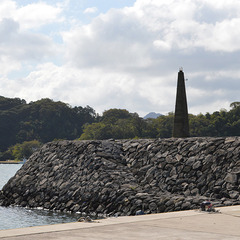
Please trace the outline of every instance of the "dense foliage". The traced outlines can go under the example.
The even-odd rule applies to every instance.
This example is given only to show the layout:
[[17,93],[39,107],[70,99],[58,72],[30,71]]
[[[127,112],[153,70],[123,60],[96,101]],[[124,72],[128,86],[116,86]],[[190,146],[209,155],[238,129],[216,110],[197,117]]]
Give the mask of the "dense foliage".
[[50,99],[42,99],[38,101],[27,104],[26,101],[18,98],[7,98],[0,96],[0,159],[6,158],[6,154],[8,155],[5,151],[11,146],[28,141],[36,140],[43,143],[57,139],[77,139],[82,133],[83,124],[90,124],[97,120],[97,116],[91,107],[75,107],[73,108],[67,104],[62,102],[55,102]]
[[20,160],[29,158],[35,150],[39,148],[41,145],[41,143],[39,141],[35,140],[31,141],[24,141],[22,144],[18,143],[8,149],[9,154],[14,157],[15,160]]
[[143,119],[139,117],[136,113],[133,114],[128,112],[127,110],[115,109],[111,109],[104,112],[102,117],[101,117],[99,122],[88,125],[86,125],[84,129],[84,133],[81,135],[80,139],[107,139],[112,138],[119,139],[139,137],[142,137],[142,131],[144,128],[145,123]]
[[139,117],[137,113],[130,113],[126,110],[118,109],[111,109],[104,112],[99,122],[93,123],[94,124],[85,125],[83,132],[79,140],[102,139],[107,139],[111,138],[118,139],[143,138],[166,138],[171,137],[172,133],[174,114],[170,113],[166,116],[162,115],[156,119],[144,119]]
[[[135,113],[134,114],[130,113],[126,110],[116,109],[111,109],[104,112],[99,122],[84,126],[83,133],[80,138],[81,140],[86,139],[104,139],[113,138],[117,139],[126,138],[167,138],[172,137],[174,114],[170,113],[167,115],[162,115],[155,119],[147,119],[145,120],[141,118]],[[231,109],[230,111],[222,110],[212,113],[200,114],[197,115],[189,114],[190,135],[194,137],[213,136],[211,137],[226,136],[240,136],[240,102],[235,102],[230,105]]]
[[[137,113],[131,113],[123,109],[111,109],[104,112],[100,118],[91,107],[72,107],[65,103],[61,102],[55,102],[49,99],[42,99],[38,101],[27,104],[26,101],[18,98],[11,99],[11,98],[0,97],[0,160],[5,160],[11,158],[20,159],[29,155],[34,148],[31,144],[37,143],[38,147],[43,143],[57,139],[76,139],[80,137],[80,140],[95,139],[107,139],[111,138],[118,139],[145,138],[167,138],[172,137],[174,114],[162,115],[155,119],[144,119],[139,117]],[[214,137],[221,136],[240,136],[240,102],[235,102],[230,105],[231,109],[228,111],[223,109],[210,114],[210,113],[194,115],[189,114],[190,135],[193,137],[210,136]]]

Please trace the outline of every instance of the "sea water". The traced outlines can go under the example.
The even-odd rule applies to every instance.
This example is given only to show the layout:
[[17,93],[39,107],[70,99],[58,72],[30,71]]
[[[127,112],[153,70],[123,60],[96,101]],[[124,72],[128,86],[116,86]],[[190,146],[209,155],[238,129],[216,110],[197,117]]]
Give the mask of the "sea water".
[[[76,214],[64,213],[56,212],[40,209],[33,209],[18,207],[0,207],[0,230],[6,229],[10,229],[26,227],[35,226],[55,224],[62,223],[72,222],[76,222],[80,215]],[[10,178],[14,176],[17,171],[19,170],[22,165],[20,164],[0,164],[0,190],[7,183]]]

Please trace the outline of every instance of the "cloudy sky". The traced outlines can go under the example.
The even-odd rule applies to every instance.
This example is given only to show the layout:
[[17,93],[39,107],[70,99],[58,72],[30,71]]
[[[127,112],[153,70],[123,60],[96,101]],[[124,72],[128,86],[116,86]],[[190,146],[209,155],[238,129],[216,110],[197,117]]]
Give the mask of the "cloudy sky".
[[182,67],[185,74],[189,112],[195,114],[217,111],[223,108],[228,110],[231,102],[240,101],[240,0],[234,0],[135,0],[0,0],[0,96],[22,98],[29,102],[48,97],[54,100],[68,103],[72,106],[90,106],[100,113],[111,108],[127,109],[131,112],[136,112],[141,116],[153,111],[165,114],[174,110],[178,69]]

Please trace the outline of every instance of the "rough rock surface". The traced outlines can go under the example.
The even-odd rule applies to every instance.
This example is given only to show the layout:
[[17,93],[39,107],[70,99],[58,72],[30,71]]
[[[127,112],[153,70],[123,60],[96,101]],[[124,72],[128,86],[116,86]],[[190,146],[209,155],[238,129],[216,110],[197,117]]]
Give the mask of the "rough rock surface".
[[142,209],[146,213],[174,211],[198,208],[201,201],[210,197],[215,206],[240,204],[240,137],[229,137],[227,138],[200,138],[172,139],[113,140],[91,141],[62,141],[45,144],[39,151],[35,152],[16,174],[3,188],[0,194],[0,205],[6,206],[11,205],[34,207],[42,207],[46,209],[77,212],[84,212],[101,215],[106,214],[131,215]]

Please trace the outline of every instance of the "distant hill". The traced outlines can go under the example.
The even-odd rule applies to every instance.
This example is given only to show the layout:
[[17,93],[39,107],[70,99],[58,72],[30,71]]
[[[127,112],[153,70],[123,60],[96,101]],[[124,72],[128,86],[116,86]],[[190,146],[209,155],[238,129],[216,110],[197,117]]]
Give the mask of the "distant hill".
[[160,116],[162,116],[162,114],[153,112],[148,113],[146,116],[142,117],[145,119],[151,118],[155,119]]

